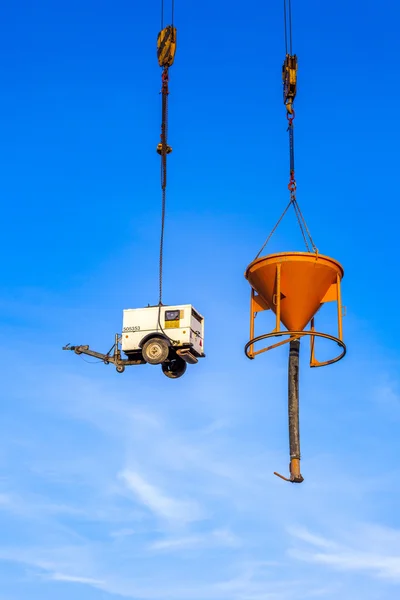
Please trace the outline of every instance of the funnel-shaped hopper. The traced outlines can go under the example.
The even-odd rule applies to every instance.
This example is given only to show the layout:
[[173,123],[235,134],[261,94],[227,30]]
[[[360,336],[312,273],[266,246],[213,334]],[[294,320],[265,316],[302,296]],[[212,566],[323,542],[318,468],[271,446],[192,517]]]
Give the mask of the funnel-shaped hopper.
[[305,252],[291,252],[268,255],[255,260],[247,268],[245,276],[254,290],[258,293],[272,311],[276,313],[277,295],[277,284],[278,270],[280,274],[280,320],[289,331],[302,331],[320,307],[330,287],[337,282],[337,276],[342,279],[344,271],[341,265],[335,260],[329,257]]

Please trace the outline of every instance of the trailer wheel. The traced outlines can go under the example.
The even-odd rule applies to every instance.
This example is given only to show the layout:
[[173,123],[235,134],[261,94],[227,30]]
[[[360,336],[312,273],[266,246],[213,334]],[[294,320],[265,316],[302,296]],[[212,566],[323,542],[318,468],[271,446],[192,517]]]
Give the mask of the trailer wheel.
[[168,357],[169,353],[169,347],[168,343],[165,339],[161,338],[151,338],[143,345],[142,352],[143,357],[146,362],[154,365],[164,363]]
[[119,373],[123,373],[125,370],[125,366],[123,365],[117,365],[116,367],[116,371]]
[[181,377],[186,372],[187,364],[182,358],[177,356],[177,357],[168,362],[162,363],[162,370],[165,375],[170,378],[175,379]]

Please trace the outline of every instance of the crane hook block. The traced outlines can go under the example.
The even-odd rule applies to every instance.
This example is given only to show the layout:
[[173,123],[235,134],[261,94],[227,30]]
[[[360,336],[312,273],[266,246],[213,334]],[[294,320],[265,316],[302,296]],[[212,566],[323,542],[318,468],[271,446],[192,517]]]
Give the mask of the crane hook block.
[[297,56],[287,54],[282,68],[283,90],[284,102],[289,113],[292,114],[293,110],[292,105],[296,95],[297,87],[297,70],[298,66],[297,61]]
[[157,54],[159,65],[164,68],[172,66],[175,57],[176,47],[176,28],[171,25],[166,27],[158,34],[157,45]]

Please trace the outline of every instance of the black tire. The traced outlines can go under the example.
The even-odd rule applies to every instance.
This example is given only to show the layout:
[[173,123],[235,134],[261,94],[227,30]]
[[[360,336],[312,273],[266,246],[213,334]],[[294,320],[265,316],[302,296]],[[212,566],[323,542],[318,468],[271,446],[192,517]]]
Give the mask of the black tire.
[[162,370],[164,374],[169,378],[175,379],[181,377],[185,373],[187,368],[187,364],[182,358],[177,356],[170,361],[162,364]]
[[168,357],[169,353],[169,347],[168,342],[164,339],[155,337],[147,340],[142,349],[142,354],[144,359],[147,363],[155,365],[164,363]]
[[118,373],[123,373],[125,370],[125,366],[123,365],[118,365],[117,364],[116,369]]

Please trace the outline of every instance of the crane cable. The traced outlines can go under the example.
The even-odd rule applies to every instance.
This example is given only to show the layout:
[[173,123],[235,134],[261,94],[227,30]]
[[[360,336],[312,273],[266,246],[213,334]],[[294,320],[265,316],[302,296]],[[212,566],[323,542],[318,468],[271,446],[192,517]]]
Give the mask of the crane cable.
[[[285,46],[285,54],[288,55],[288,54],[292,55],[292,25],[291,4],[291,0],[287,0],[284,0],[284,24]],[[289,2],[287,7],[287,1]]]
[[295,113],[293,105],[297,89],[297,56],[292,53],[292,21],[291,0],[284,0],[284,26],[285,48],[285,60],[282,68],[283,90],[284,102],[286,109],[286,116],[288,121],[289,145],[289,169],[290,175],[288,187],[290,194],[290,200],[288,204],[258,253],[255,258],[256,260],[261,254],[287,212],[292,205],[293,207],[307,251],[310,252],[309,241],[314,252],[318,255],[318,252],[296,198],[296,192],[297,186],[295,176],[294,132],[294,123]]
[[167,146],[168,123],[168,80],[168,68],[164,68],[162,74],[162,87],[161,91],[162,97],[162,110],[161,141],[161,187],[162,191],[161,214],[161,230],[160,241],[159,264],[159,304],[162,305],[163,277],[163,257],[164,241],[165,223],[166,201],[167,171]]
[[174,27],[174,0],[172,0],[171,9],[171,25],[164,27],[164,0],[161,0],[161,30],[158,35],[157,46],[157,53],[159,65],[162,69],[162,73],[161,77],[162,81],[161,87],[162,103],[162,116],[160,142],[157,147],[157,151],[161,158],[161,187],[162,191],[161,206],[161,229],[159,259],[159,306],[162,306],[163,284],[163,263],[166,203],[167,173],[167,155],[171,153],[172,149],[168,144],[168,116],[169,76],[169,67],[173,65],[176,48],[176,30]]
[[[164,28],[164,0],[161,0],[161,32]],[[174,0],[171,0],[171,24],[173,28],[174,22],[174,11],[175,7],[174,4]]]

